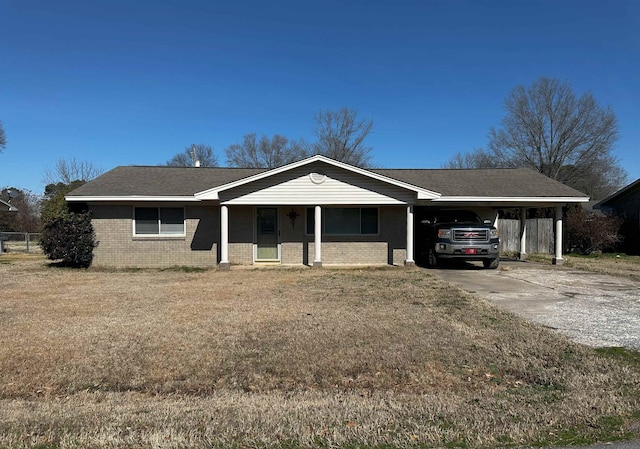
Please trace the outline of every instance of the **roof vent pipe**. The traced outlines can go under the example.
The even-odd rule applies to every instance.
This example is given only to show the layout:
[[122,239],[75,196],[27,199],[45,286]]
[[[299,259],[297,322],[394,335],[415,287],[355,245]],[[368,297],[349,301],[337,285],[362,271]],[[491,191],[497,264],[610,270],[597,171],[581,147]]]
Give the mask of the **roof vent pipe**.
[[191,148],[192,154],[192,158],[194,165],[194,167],[200,167],[200,162],[197,158],[196,145],[194,144],[192,144]]

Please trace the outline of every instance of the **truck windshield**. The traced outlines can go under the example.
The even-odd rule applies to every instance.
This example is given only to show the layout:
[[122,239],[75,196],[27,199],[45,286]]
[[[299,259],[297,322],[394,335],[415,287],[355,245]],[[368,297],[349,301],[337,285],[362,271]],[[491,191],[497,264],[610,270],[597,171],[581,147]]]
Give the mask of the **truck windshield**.
[[451,211],[441,211],[435,218],[435,223],[466,223],[483,224],[482,220],[473,212],[465,210],[453,210]]

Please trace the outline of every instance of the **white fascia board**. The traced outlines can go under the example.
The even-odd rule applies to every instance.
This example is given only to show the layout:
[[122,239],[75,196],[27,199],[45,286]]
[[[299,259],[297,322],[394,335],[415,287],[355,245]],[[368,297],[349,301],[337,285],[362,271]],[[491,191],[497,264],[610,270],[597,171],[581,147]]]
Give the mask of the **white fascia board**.
[[130,196],[65,196],[65,200],[68,202],[199,202],[200,200],[192,196],[137,196],[134,195]]
[[433,200],[433,202],[500,202],[507,203],[511,202],[524,203],[580,203],[589,201],[589,197],[486,197],[464,196],[441,196],[438,198]]
[[436,192],[425,189],[400,181],[357,167],[325,157],[321,155],[316,155],[311,157],[283,166],[270,170],[217,187],[196,193],[195,198],[205,200],[219,200],[219,193],[232,188],[249,183],[316,162],[322,162],[371,178],[416,192],[418,199],[432,199],[439,198],[441,194]]

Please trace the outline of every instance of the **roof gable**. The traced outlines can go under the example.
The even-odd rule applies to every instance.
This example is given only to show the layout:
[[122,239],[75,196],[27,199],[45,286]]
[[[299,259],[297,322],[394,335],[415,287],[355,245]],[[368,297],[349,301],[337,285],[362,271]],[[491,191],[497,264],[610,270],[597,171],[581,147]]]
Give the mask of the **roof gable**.
[[[234,189],[251,184],[255,184],[260,187],[259,182],[267,178],[274,178],[286,172],[295,172],[300,173],[300,169],[306,167],[310,168],[309,176],[314,172],[319,172],[323,170],[323,165],[329,168],[336,168],[340,170],[396,187],[414,193],[418,199],[433,199],[439,197],[439,193],[398,180],[373,171],[371,171],[333,160],[321,155],[316,155],[309,158],[267,171],[261,172],[247,178],[241,179],[213,188],[195,194],[196,198],[202,200],[220,200],[222,192],[227,192]],[[330,170],[335,174],[339,170]]]

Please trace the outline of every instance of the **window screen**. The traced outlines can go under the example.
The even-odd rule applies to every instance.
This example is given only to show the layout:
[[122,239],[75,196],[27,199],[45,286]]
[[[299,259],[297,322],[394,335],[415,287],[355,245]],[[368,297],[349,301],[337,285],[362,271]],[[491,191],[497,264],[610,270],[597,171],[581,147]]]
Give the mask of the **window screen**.
[[[323,208],[323,233],[329,235],[353,235],[378,234],[378,208]],[[315,213],[313,208],[307,208],[307,212],[306,230],[307,234],[314,234]]]
[[135,235],[182,235],[185,233],[184,220],[184,209],[179,207],[177,208],[159,208],[135,207]]

